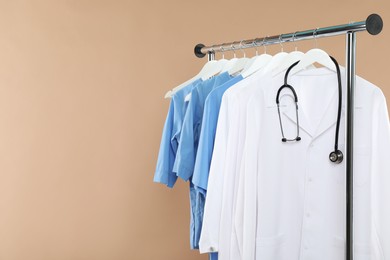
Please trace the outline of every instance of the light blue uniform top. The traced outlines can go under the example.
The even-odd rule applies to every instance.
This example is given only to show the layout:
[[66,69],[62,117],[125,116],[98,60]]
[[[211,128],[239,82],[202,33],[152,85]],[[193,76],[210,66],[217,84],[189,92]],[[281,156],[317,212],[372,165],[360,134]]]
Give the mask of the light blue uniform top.
[[184,117],[186,112],[187,105],[184,100],[186,95],[189,94],[196,85],[203,81],[199,79],[179,90],[172,96],[167,117],[164,126],[161,140],[156,169],[154,177],[154,182],[156,182],[164,184],[171,188],[173,187],[177,179],[176,175],[173,171],[173,167],[176,156],[176,154],[180,141],[180,135]]
[[204,109],[204,114],[202,122],[198,148],[198,152],[196,157],[192,181],[195,186],[197,190],[205,195],[207,190],[209,173],[213,150],[217,124],[223,93],[229,88],[243,79],[242,75],[239,75],[213,90],[208,96],[205,102]]
[[232,78],[227,72],[225,72],[208,80],[198,84],[193,88],[187,110],[184,118],[179,146],[177,152],[173,170],[179,177],[186,181],[190,179],[190,201],[191,207],[190,240],[191,248],[195,249],[199,248],[199,242],[204,205],[201,205],[202,201],[198,201],[197,193],[191,179],[194,167],[200,133],[203,114],[204,103],[209,93],[214,89]]
[[181,141],[178,148],[174,165],[173,170],[179,177],[186,181],[189,180],[193,173],[198,145],[205,101],[208,95],[212,90],[228,81],[232,78],[227,72],[221,74],[199,84],[192,89],[191,96],[184,119],[181,134]]

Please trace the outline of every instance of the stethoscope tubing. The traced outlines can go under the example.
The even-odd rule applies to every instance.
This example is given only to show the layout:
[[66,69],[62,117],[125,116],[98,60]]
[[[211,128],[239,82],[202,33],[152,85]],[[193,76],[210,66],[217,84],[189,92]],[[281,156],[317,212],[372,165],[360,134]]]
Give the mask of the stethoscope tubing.
[[[287,70],[285,74],[284,80],[284,84],[279,88],[276,96],[276,100],[280,125],[282,137],[282,142],[300,141],[302,139],[299,135],[299,126],[298,103],[298,97],[295,90],[292,86],[287,83],[288,76],[292,68],[296,66],[300,61],[297,61],[290,66]],[[280,92],[285,88],[290,89],[293,94],[296,108],[297,132],[297,137],[293,139],[288,139],[285,137],[283,127],[280,110]],[[338,150],[339,133],[341,120],[342,100],[342,86],[340,68],[338,63],[336,59],[331,56],[329,56],[335,65],[337,74],[338,88],[338,103],[337,120],[335,133],[335,137],[334,150],[329,157],[332,162],[339,163],[342,161],[343,157],[342,151]],[[337,157],[335,160],[333,156]]]

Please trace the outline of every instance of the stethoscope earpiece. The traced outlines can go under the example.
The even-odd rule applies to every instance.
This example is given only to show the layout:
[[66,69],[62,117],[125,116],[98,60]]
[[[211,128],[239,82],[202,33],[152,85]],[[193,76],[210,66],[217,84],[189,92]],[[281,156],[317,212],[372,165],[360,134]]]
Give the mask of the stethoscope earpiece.
[[301,140],[301,137],[297,136],[299,137],[297,137],[294,139],[292,139],[282,138],[282,142],[286,142],[299,141]]
[[336,163],[338,164],[342,162],[343,160],[343,154],[340,150],[336,150],[336,151],[331,152],[329,156],[330,161],[334,162],[332,163]]

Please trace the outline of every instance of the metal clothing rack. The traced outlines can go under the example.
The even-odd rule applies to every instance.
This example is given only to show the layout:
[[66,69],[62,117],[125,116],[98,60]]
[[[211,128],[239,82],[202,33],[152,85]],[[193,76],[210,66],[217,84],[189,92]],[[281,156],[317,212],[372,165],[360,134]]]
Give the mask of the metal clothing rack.
[[372,35],[377,35],[382,31],[383,25],[382,18],[377,14],[371,14],[365,21],[314,29],[292,33],[282,34],[268,37],[258,38],[209,46],[201,44],[196,45],[194,51],[197,57],[201,58],[208,54],[208,60],[215,60],[215,52],[220,52],[250,48],[261,46],[271,45],[323,37],[327,37],[341,35],[346,35],[346,73],[347,97],[346,147],[346,256],[345,260],[353,260],[354,256],[353,251],[353,138],[354,131],[353,127],[354,119],[354,97],[356,72],[355,68],[356,64],[356,32],[367,31]]

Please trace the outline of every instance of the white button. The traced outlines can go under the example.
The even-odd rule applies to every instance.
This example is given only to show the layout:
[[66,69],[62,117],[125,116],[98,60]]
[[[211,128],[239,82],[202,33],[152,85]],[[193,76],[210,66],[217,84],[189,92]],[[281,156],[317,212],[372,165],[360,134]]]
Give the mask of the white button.
[[306,246],[303,248],[306,250],[308,250],[308,247]]
[[314,147],[314,144],[310,144],[310,147]]
[[307,217],[309,218],[310,217],[310,213],[307,213],[306,216]]
[[308,181],[311,182],[312,182],[312,178],[308,178]]

